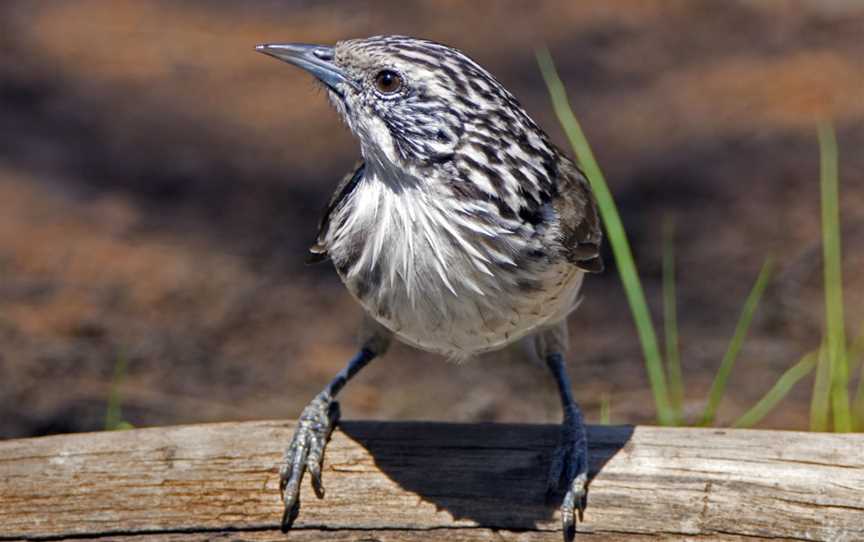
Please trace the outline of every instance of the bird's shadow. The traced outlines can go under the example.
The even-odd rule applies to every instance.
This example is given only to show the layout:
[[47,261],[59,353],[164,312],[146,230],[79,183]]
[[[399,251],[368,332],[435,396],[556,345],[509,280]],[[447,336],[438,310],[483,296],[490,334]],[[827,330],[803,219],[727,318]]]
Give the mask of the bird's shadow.
[[[553,450],[558,442],[559,425],[497,424],[471,424],[412,422],[355,422],[341,422],[340,427],[344,434],[369,451],[378,469],[405,490],[414,493],[440,510],[445,510],[456,520],[468,520],[481,527],[521,530],[549,525],[561,501],[561,495],[547,496],[548,475]],[[588,512],[590,516],[591,502],[590,482],[611,458],[626,445],[633,433],[633,426],[593,426],[588,429],[590,462]]]

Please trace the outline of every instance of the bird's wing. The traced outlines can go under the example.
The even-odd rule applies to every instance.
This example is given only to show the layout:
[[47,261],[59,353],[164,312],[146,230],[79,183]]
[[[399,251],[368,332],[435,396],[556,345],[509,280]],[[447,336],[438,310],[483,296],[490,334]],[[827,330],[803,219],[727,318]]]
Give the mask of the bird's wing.
[[587,179],[575,163],[562,156],[558,170],[558,191],[551,201],[558,215],[561,234],[560,238],[567,260],[586,272],[599,273],[605,268],[600,252],[602,233],[598,211]]
[[312,245],[309,250],[311,254],[307,257],[306,263],[311,264],[318,263],[326,260],[328,256],[325,241],[330,225],[331,218],[333,214],[344,202],[356,187],[358,183],[362,178],[365,168],[365,162],[359,161],[351,172],[345,175],[339,183],[330,199],[319,224],[318,233],[315,244]]

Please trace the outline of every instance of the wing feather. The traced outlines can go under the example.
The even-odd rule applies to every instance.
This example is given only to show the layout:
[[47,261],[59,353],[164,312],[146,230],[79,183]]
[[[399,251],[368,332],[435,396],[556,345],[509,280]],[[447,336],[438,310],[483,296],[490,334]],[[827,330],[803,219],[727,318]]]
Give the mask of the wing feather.
[[596,204],[587,179],[577,165],[567,158],[562,156],[558,165],[557,192],[551,201],[558,215],[561,242],[567,259],[582,270],[593,273],[598,273],[604,270],[604,263],[601,256],[602,230]]
[[352,193],[362,178],[365,168],[365,162],[359,161],[351,172],[343,177],[339,183],[330,199],[320,222],[316,242],[309,248],[310,254],[306,260],[307,265],[325,261],[328,257],[326,242],[326,238],[329,231],[332,216],[336,212]]

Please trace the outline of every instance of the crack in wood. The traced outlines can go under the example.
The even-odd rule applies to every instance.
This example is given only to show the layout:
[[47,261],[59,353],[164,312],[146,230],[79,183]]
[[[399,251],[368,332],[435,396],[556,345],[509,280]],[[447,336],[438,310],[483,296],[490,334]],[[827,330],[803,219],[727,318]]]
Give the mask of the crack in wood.
[[[244,422],[60,436],[0,442],[0,540],[112,539],[144,542],[243,538],[252,542],[284,541],[276,526],[281,512],[276,469],[294,425],[278,422]],[[592,540],[695,540],[739,542],[747,540],[864,540],[864,465],[854,466],[864,446],[864,435],[640,427],[590,427],[588,438],[603,444],[593,458],[587,523],[580,524],[580,534]],[[290,541],[375,539],[384,542],[417,542],[433,531],[437,539],[476,541],[535,542],[559,539],[557,507],[544,501],[548,453],[558,440],[556,426],[348,421],[334,432],[325,462],[327,497],[318,501],[306,482],[301,493],[302,509]],[[825,458],[836,458],[841,468]]]

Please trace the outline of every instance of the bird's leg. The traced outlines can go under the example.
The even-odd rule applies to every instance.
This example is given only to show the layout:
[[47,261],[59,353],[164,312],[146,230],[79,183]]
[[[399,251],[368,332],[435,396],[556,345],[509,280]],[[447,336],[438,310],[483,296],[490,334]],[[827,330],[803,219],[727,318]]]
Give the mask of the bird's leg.
[[339,404],[334,398],[348,381],[361,369],[376,357],[377,353],[365,345],[336,376],[303,410],[298,420],[296,429],[290,444],[286,450],[280,472],[280,489],[285,507],[281,525],[283,533],[288,531],[299,513],[300,501],[300,487],[304,474],[308,469],[315,494],[319,499],[325,497],[321,474],[324,452],[332,432],[338,422],[340,414]]
[[373,359],[382,355],[387,351],[393,334],[366,314],[363,320],[360,331],[362,348],[336,376],[304,409],[297,423],[297,427],[290,444],[286,450],[280,470],[280,490],[285,506],[281,524],[282,532],[288,531],[299,513],[300,501],[300,487],[305,471],[309,471],[313,488],[318,498],[323,498],[324,490],[321,479],[324,451],[332,432],[339,420],[339,404],[334,398],[350,379]]
[[563,409],[563,418],[559,443],[554,452],[549,474],[548,487],[550,494],[564,494],[561,509],[564,538],[565,542],[572,541],[575,536],[576,522],[576,511],[580,522],[587,504],[588,457],[587,436],[582,413],[572,396],[570,381],[566,373],[563,356],[559,353],[551,353],[546,356],[546,362],[556,381]]

